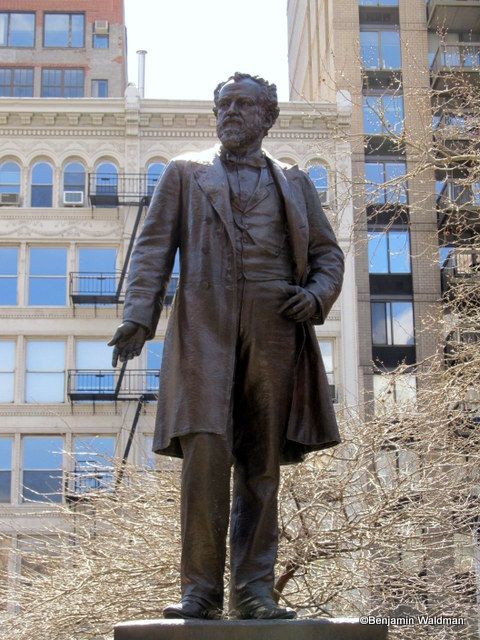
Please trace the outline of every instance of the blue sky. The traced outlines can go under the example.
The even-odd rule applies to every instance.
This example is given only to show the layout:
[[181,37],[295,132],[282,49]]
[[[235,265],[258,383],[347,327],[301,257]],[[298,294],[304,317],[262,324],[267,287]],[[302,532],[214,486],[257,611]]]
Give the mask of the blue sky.
[[260,75],[277,85],[280,100],[288,100],[288,88],[286,0],[125,0],[129,61],[129,81],[137,83],[137,49],[147,49],[145,98],[210,100],[216,84],[236,71],[240,71]]

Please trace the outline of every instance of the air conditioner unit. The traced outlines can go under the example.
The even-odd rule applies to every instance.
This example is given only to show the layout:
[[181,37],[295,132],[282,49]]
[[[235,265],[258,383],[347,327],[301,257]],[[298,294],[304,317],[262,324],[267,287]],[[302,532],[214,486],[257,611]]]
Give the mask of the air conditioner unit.
[[98,35],[107,35],[109,32],[109,22],[106,20],[96,20],[94,23],[94,33]]
[[317,193],[319,197],[320,201],[322,205],[328,205],[329,203],[329,195],[328,190],[317,190]]
[[63,196],[63,202],[65,206],[82,206],[84,202],[84,193],[81,191],[64,191]]
[[20,198],[19,194],[15,193],[0,193],[0,205],[7,205],[18,206],[20,202]]

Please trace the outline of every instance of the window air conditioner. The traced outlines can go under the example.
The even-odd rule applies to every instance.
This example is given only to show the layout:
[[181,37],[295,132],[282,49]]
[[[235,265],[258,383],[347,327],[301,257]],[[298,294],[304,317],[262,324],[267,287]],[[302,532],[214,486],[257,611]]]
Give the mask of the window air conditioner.
[[63,202],[65,206],[79,206],[83,205],[84,201],[84,195],[82,191],[64,191],[63,196]]
[[322,205],[328,205],[329,203],[328,190],[317,190],[317,193],[319,197],[320,201]]
[[19,205],[20,201],[20,197],[19,194],[15,193],[0,193],[0,205],[11,205],[15,206]]
[[94,33],[97,35],[104,35],[108,34],[109,30],[109,22],[106,20],[96,20],[94,23]]

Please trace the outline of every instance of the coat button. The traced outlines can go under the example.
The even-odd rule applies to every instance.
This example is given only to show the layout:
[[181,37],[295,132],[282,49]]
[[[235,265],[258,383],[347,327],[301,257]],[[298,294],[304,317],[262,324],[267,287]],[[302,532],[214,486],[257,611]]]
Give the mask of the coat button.
[[207,281],[203,281],[202,283],[202,287],[205,289],[209,289],[210,287],[210,283]]

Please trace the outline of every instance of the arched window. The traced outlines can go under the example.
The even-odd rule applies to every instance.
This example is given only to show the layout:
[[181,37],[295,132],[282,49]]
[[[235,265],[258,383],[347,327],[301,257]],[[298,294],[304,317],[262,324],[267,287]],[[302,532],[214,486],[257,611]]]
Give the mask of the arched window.
[[19,204],[20,184],[20,169],[19,165],[12,161],[8,161],[0,164],[0,204]]
[[108,162],[101,162],[96,169],[96,195],[117,195],[118,179],[118,174],[116,166],[112,163]]
[[53,171],[51,165],[45,162],[39,162],[33,166],[31,178],[31,207],[52,207],[53,181]]
[[67,205],[84,205],[85,181],[85,170],[82,164],[78,162],[70,162],[64,167],[63,186],[63,203]]
[[322,204],[326,204],[328,201],[328,175],[326,167],[322,164],[315,162],[308,165],[307,171],[309,176],[316,188]]
[[152,195],[154,191],[155,187],[157,183],[161,177],[165,169],[165,163],[161,162],[155,162],[148,165],[147,172],[147,195]]

